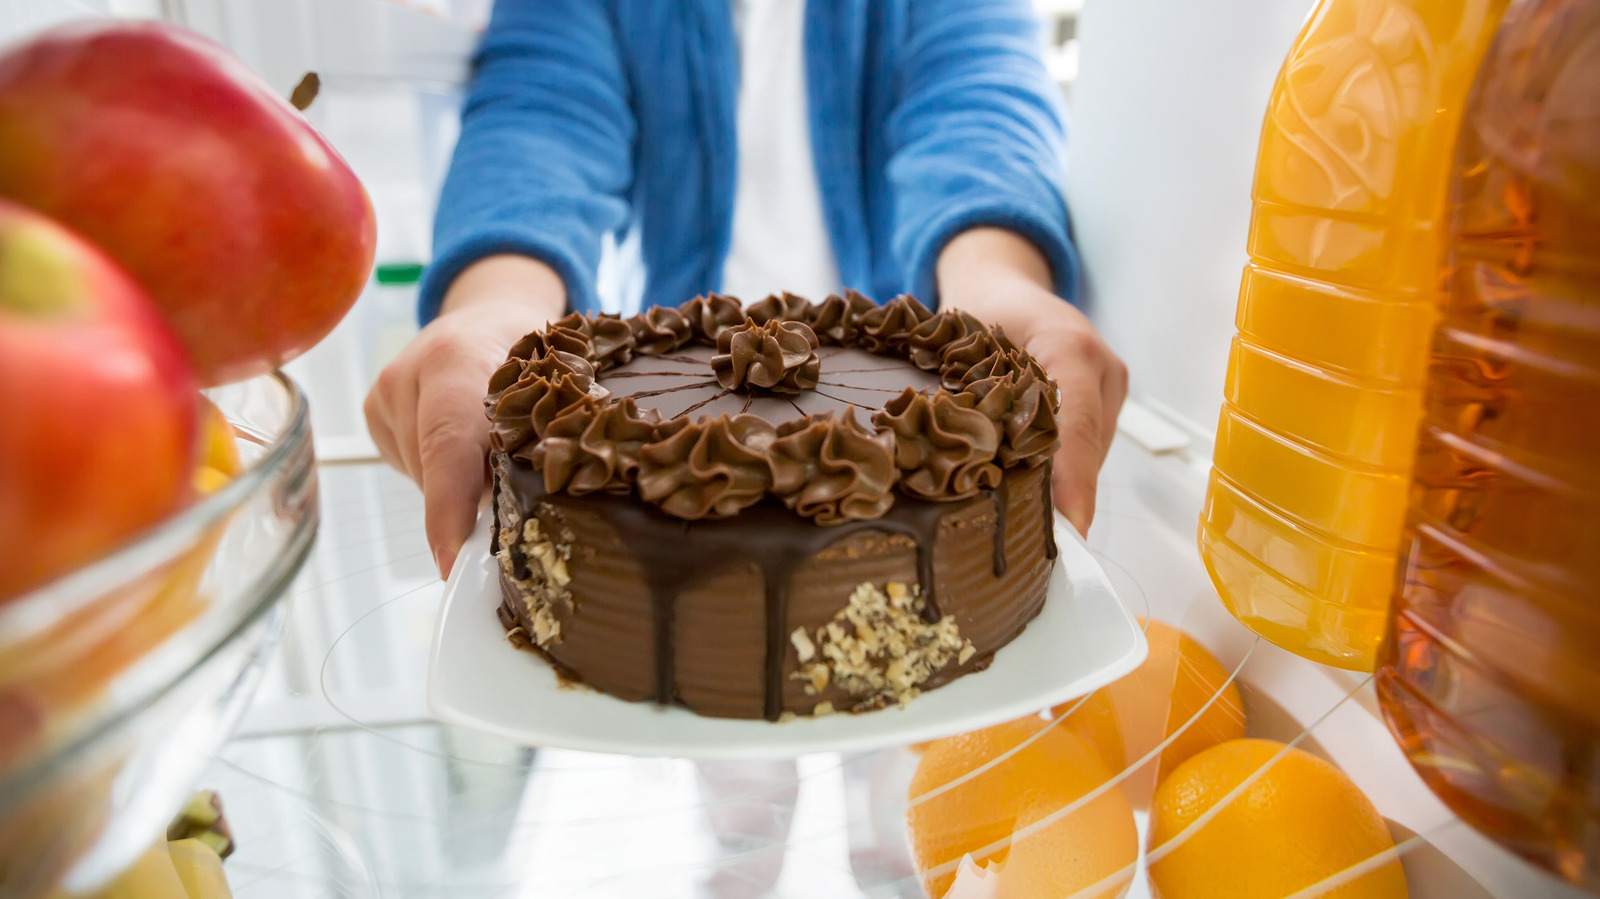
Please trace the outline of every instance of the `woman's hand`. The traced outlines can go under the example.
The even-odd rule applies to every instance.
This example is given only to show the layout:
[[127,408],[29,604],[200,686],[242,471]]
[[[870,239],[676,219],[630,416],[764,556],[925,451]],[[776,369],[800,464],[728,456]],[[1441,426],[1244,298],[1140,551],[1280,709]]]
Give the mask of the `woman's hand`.
[[951,239],[939,257],[937,273],[941,309],[963,309],[984,322],[999,324],[1007,335],[1033,355],[1056,381],[1062,395],[1058,421],[1062,445],[1054,460],[1053,498],[1056,506],[1080,532],[1086,534],[1094,513],[1097,476],[1114,436],[1117,416],[1128,390],[1127,368],[1111,351],[1082,313],[1053,293],[1051,273],[1045,259],[1030,242],[1012,232],[996,228],[976,228]]
[[524,335],[561,316],[567,300],[561,278],[545,264],[523,256],[502,255],[479,260],[455,278],[439,313],[380,375],[363,405],[369,431],[383,458],[417,483],[424,493],[426,535],[441,577],[447,576],[460,549],[472,531],[487,475],[488,423],[481,404],[490,376],[505,361],[509,348]]

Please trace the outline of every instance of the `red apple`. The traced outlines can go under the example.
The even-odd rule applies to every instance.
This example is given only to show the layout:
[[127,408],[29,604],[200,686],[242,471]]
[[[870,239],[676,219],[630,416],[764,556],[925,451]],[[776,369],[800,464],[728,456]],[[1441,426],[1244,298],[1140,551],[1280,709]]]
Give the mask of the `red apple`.
[[67,230],[36,213],[0,199],[0,601],[18,595],[99,556],[175,511],[191,496],[200,407],[195,378],[182,346],[144,290],[108,257]]
[[204,386],[238,380],[271,370],[303,352],[327,334],[349,309],[365,284],[375,249],[375,223],[370,200],[349,167],[296,110],[223,48],[196,34],[161,23],[96,20],[50,30],[0,57],[0,194],[44,212],[102,247],[146,287],[180,334]]

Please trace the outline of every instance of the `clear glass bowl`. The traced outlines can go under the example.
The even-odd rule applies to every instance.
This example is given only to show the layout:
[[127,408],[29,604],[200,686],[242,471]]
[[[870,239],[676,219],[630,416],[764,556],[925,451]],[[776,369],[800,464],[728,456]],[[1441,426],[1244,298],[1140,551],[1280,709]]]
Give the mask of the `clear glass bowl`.
[[243,470],[234,480],[130,544],[52,583],[0,606],[0,899],[33,899],[59,886],[74,892],[98,887],[133,860],[160,834],[250,699],[284,619],[280,599],[310,553],[318,525],[317,483],[306,399],[292,380],[277,373],[205,392],[232,424]]

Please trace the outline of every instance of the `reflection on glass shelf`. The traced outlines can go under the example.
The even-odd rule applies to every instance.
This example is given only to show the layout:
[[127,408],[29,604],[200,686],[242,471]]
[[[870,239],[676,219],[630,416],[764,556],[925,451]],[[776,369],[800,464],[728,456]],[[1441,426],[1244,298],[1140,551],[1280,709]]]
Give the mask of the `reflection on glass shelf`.
[[226,796],[240,850],[228,863],[237,896],[569,896],[733,897],[762,895],[769,887],[786,896],[892,896],[871,887],[897,883],[918,896],[897,816],[913,757],[903,751],[851,758],[813,755],[789,762],[740,763],[628,758],[523,748],[433,725],[243,739],[226,750],[210,781]]
[[[1363,680],[1306,663],[1256,639],[1220,608],[1195,555],[1193,533],[1204,482],[1181,458],[1150,456],[1123,441],[1106,468],[1090,543],[1135,614],[1151,621],[1152,661],[1117,685],[1015,725],[1022,739],[910,747],[854,756],[822,754],[775,762],[736,763],[625,757],[525,747],[432,722],[423,700],[428,650],[443,588],[435,577],[423,535],[420,496],[405,479],[377,465],[332,466],[322,470],[323,538],[294,591],[288,637],[243,728],[209,771],[205,785],[222,792],[239,846],[227,869],[238,897],[637,897],[918,899],[928,881],[952,899],[1055,895],[1148,897],[1152,862],[1181,878],[1206,876],[1207,865],[1238,862],[1275,829],[1261,824],[1234,830],[1235,854],[1182,852],[1229,828],[1229,796],[1215,816],[1153,843],[1159,783],[1214,744],[1241,736],[1271,740],[1269,767],[1243,770],[1235,795],[1292,776],[1336,785],[1347,775],[1369,802],[1371,848],[1346,856],[1321,873],[1320,888],[1397,869],[1415,899],[1560,894],[1449,815],[1410,772],[1375,714],[1372,687]],[[1061,847],[1081,848],[1106,846],[1097,861],[1063,873]],[[964,815],[925,821],[954,798]],[[1047,767],[1062,752],[1079,754],[1074,765]],[[953,834],[958,854],[938,844],[938,833]],[[507,683],[502,699],[517,702],[517,684]]]

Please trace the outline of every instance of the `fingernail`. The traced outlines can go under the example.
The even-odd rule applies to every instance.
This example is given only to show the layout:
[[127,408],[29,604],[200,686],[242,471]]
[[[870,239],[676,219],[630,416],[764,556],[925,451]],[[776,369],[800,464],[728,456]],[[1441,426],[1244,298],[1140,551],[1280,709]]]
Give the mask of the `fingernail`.
[[433,557],[441,580],[447,580],[452,564],[452,560],[448,553],[444,552],[440,547],[433,550]]

